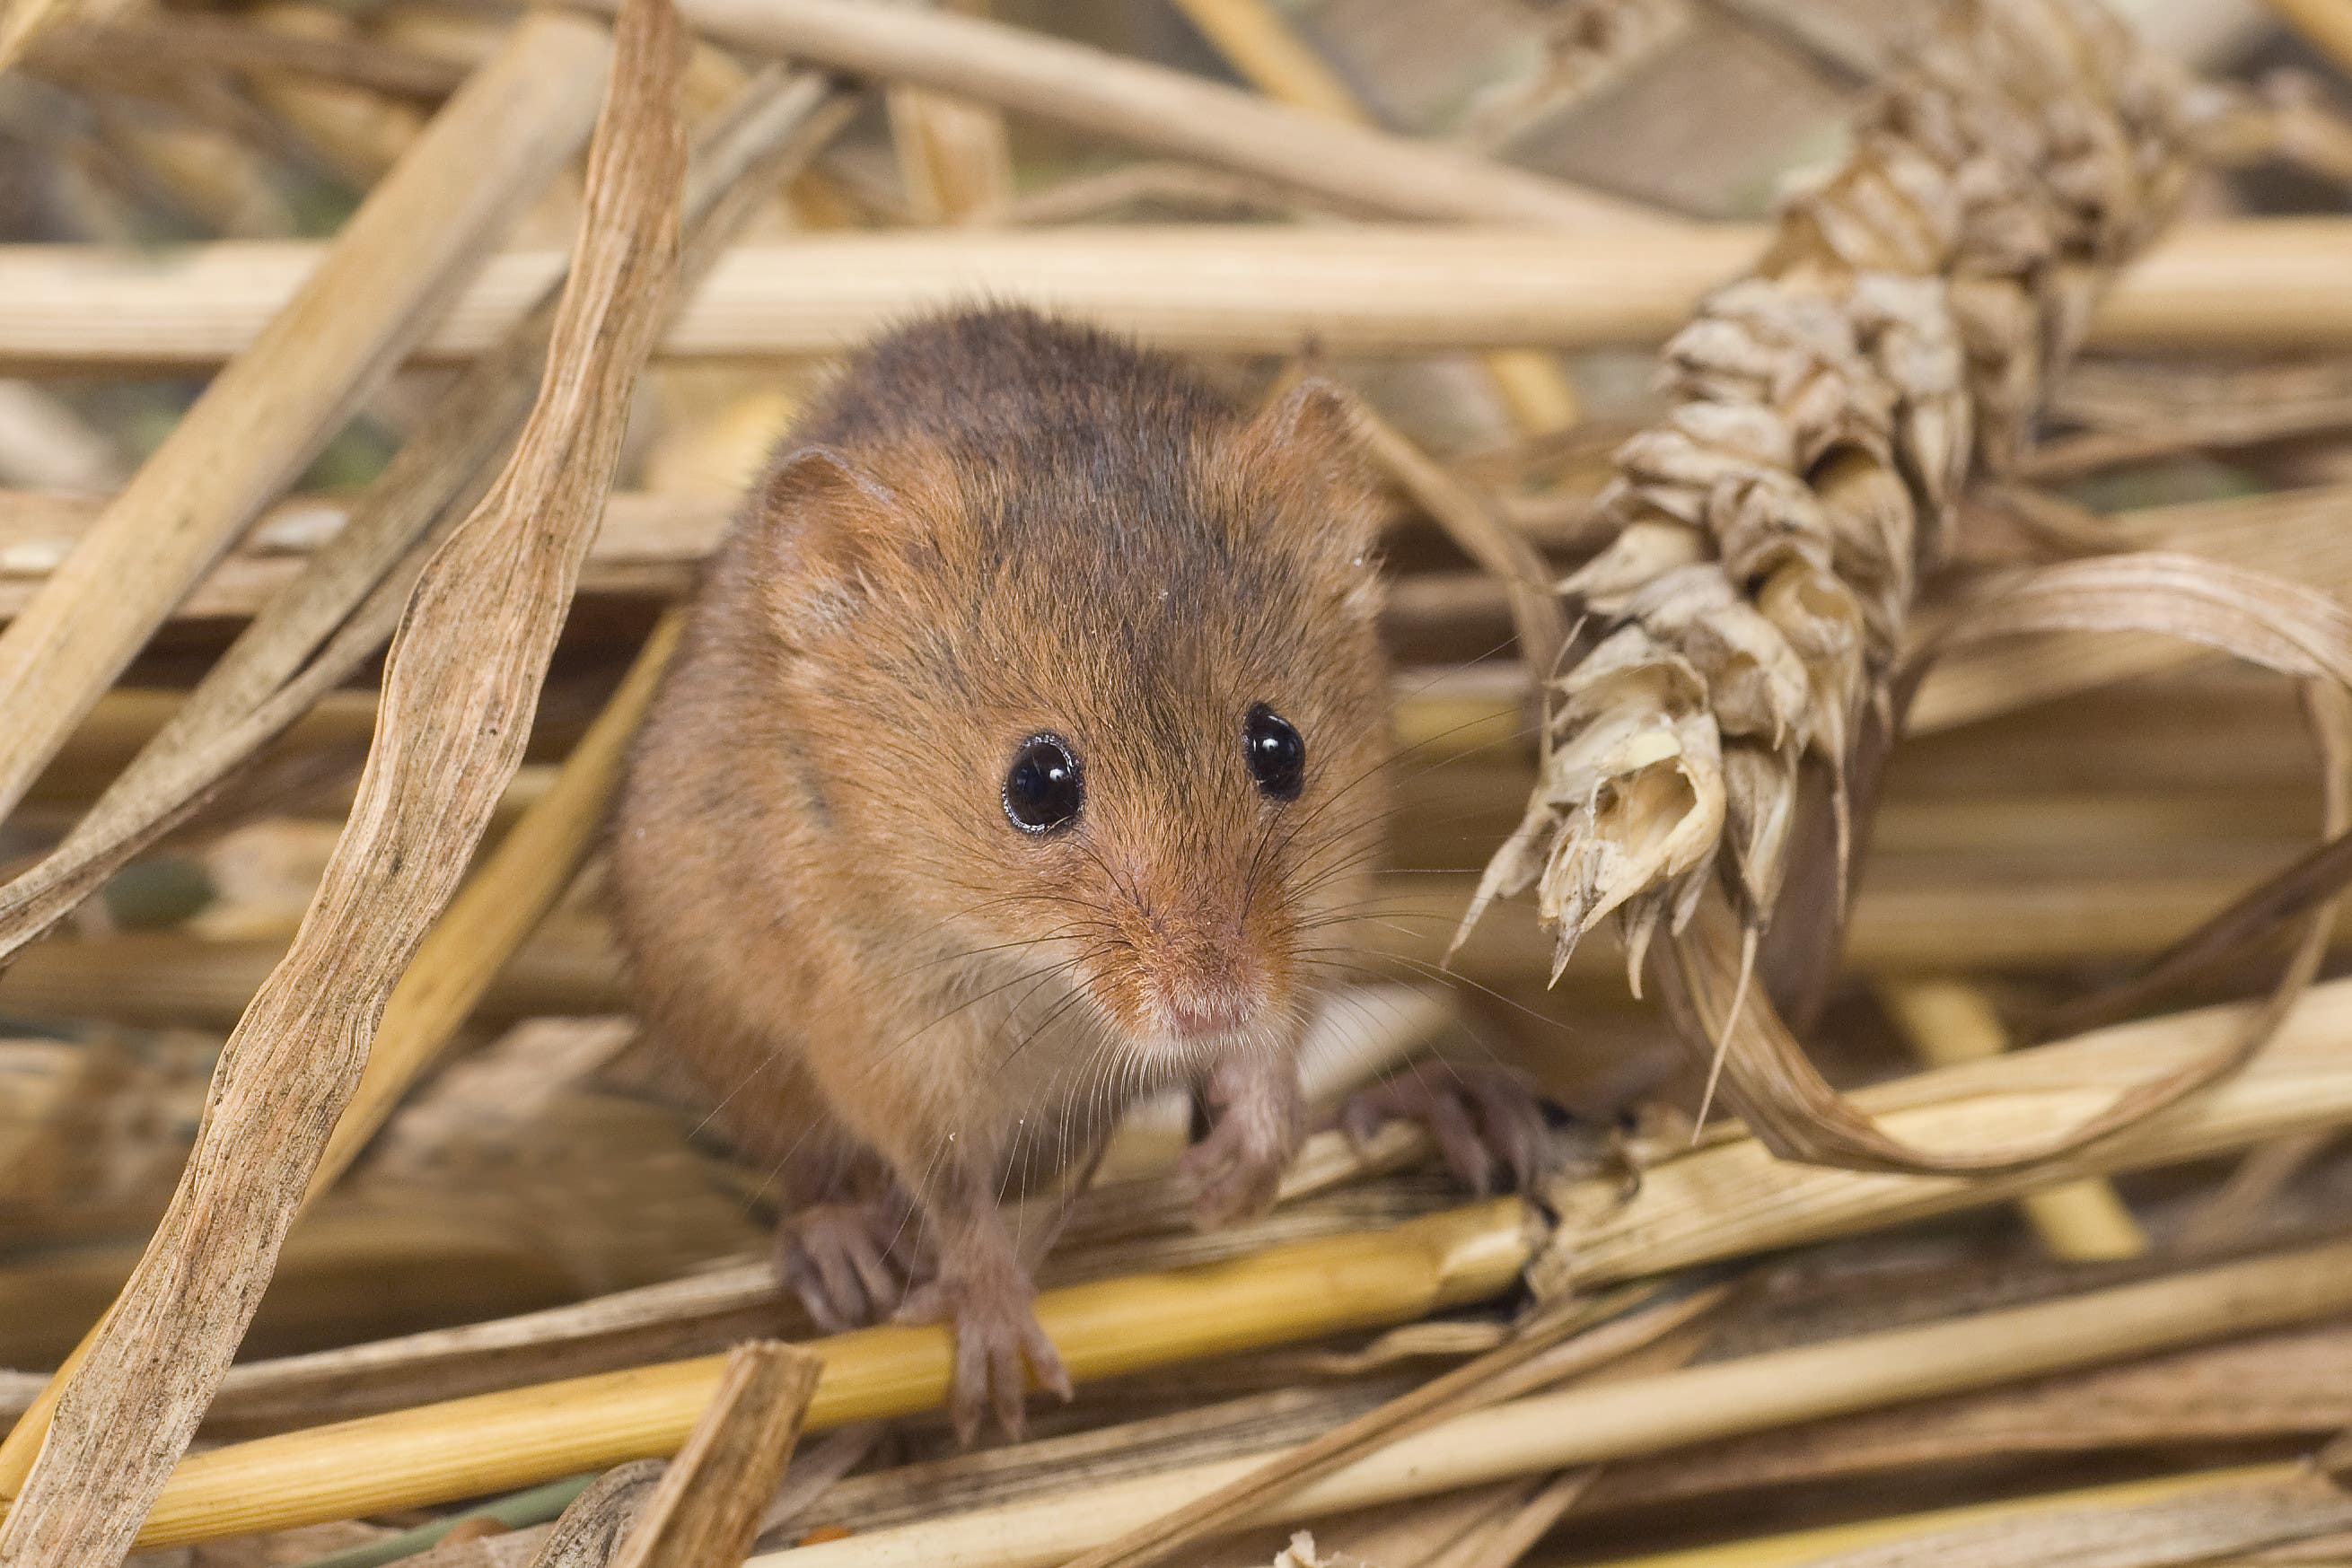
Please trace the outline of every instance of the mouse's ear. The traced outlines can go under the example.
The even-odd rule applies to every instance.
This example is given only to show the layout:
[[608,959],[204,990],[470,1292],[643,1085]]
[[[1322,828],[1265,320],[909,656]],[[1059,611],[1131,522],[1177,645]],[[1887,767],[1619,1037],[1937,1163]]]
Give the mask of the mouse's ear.
[[1286,392],[1265,403],[1249,423],[1248,440],[1269,456],[1323,468],[1333,480],[1363,484],[1370,482],[1370,471],[1354,392],[1339,383],[1317,375],[1301,379]]
[[1259,473],[1272,476],[1299,507],[1307,520],[1345,558],[1352,560],[1375,544],[1384,515],[1381,486],[1355,392],[1337,382],[1310,375],[1264,405],[1247,423],[1242,439]]
[[755,492],[756,525],[755,557],[762,588],[788,633],[806,633],[837,624],[853,611],[915,522],[906,499],[869,470],[835,447],[810,444],[790,452],[772,467]]

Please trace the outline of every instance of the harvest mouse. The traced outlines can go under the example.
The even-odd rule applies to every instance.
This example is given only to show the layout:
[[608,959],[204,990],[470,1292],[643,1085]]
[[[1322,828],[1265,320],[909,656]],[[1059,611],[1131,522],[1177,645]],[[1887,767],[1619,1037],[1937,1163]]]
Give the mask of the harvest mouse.
[[1303,1133],[1297,1047],[1314,999],[1344,977],[1345,925],[1362,912],[1381,821],[1389,699],[1378,631],[1377,497],[1358,456],[1345,395],[1311,380],[1253,415],[1234,410],[1167,358],[1019,309],[992,309],[921,321],[859,352],[780,448],[711,564],[679,653],[635,747],[617,813],[614,858],[620,927],[649,1030],[701,1079],[723,1130],[774,1173],[788,1213],[779,1241],[783,1273],[825,1329],[890,1315],[953,1319],[955,1422],[968,1438],[987,1411],[1017,1430],[1025,1375],[1068,1396],[1068,1375],[1032,1314],[1033,1285],[998,1200],[1097,1140],[1135,1095],[1190,1084],[1206,1119],[1184,1162],[1204,1224],[1262,1209]]

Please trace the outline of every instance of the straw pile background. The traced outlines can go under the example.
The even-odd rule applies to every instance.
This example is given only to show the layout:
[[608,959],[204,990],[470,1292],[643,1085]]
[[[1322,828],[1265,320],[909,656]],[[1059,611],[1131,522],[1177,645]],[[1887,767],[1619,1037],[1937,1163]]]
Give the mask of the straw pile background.
[[[1573,1564],[2352,1563],[2351,983],[2340,972],[2352,685],[2352,2],[2135,0],[2138,41],[2087,0],[1490,0],[885,5],[856,0],[635,0],[523,12],[477,0],[15,1],[0,25],[0,1564]],[[813,1341],[763,1260],[772,1198],[636,1041],[615,981],[596,837],[605,796],[735,491],[836,350],[912,310],[991,294],[1079,311],[1185,351],[1242,400],[1315,362],[1360,394],[1368,449],[1390,476],[1400,811],[1359,987],[1318,1028],[1311,1086],[1325,1101],[1422,1056],[1525,1070],[1578,1114],[1539,1192],[1466,1194],[1413,1128],[1313,1140],[1269,1218],[1210,1236],[1185,1227],[1177,1107],[1142,1112],[1071,1211],[1040,1308],[1081,1389],[1019,1444],[958,1453],[944,1430],[945,1337],[898,1326]]]

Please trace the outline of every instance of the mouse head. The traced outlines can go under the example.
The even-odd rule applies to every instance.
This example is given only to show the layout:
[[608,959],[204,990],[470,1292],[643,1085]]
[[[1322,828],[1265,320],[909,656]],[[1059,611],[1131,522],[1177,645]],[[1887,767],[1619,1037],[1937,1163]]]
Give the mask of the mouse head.
[[1185,1061],[1294,1037],[1312,996],[1345,973],[1343,925],[1360,909],[1383,816],[1389,694],[1377,633],[1376,497],[1358,453],[1349,403],[1329,385],[1309,382],[1251,418],[1232,413],[1187,383],[983,430],[952,447],[800,450],[771,476],[766,514],[775,522],[766,587],[787,686],[833,845],[868,888],[875,930],[917,931],[962,983],[1089,1010],[1108,1036],[1154,1061]]

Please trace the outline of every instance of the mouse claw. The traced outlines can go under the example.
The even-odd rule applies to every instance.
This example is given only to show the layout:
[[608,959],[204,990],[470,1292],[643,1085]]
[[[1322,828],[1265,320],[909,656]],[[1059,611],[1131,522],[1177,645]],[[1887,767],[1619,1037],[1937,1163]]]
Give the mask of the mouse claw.
[[910,1294],[897,1317],[899,1322],[951,1322],[955,1351],[949,1412],[960,1443],[969,1448],[991,1416],[1006,1438],[1018,1439],[1025,1428],[1024,1396],[1031,1383],[1066,1402],[1075,1396],[1073,1383],[1058,1351],[1034,1316],[1034,1292],[1024,1281],[1002,1280],[987,1282],[968,1277],[956,1281],[940,1279]]
[[904,1216],[900,1210],[885,1203],[822,1203],[791,1214],[779,1226],[775,1252],[779,1274],[822,1332],[840,1333],[885,1320],[898,1303],[906,1291],[906,1277],[896,1252]]
[[1360,1146],[1388,1120],[1416,1123],[1429,1131],[1451,1173],[1481,1196],[1502,1190],[1531,1191],[1549,1175],[1558,1159],[1545,1103],[1532,1079],[1509,1068],[1439,1061],[1417,1064],[1390,1080],[1349,1095],[1338,1111],[1338,1126]]

